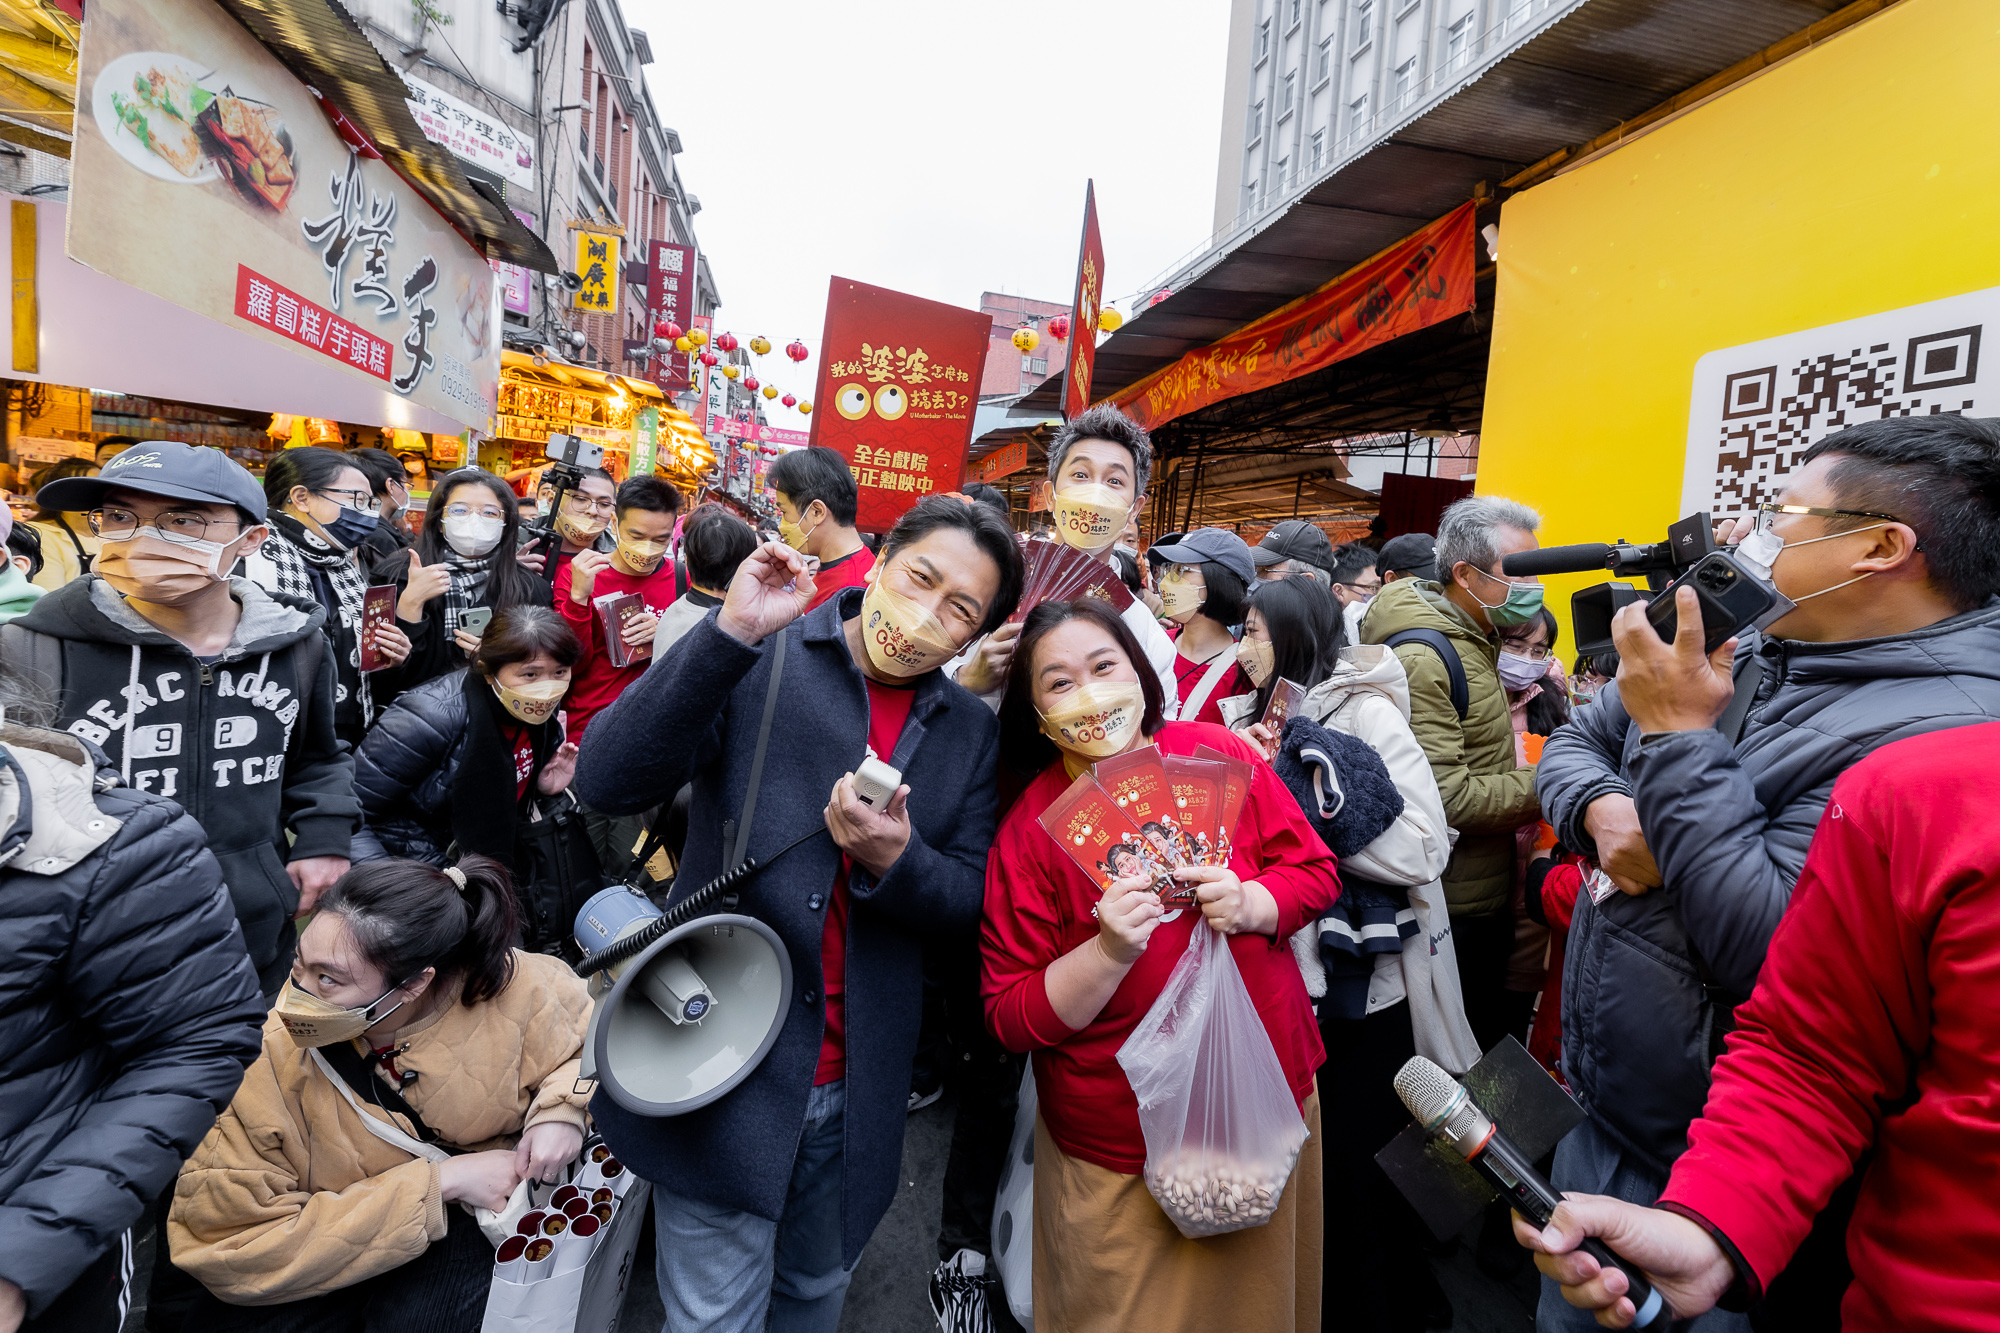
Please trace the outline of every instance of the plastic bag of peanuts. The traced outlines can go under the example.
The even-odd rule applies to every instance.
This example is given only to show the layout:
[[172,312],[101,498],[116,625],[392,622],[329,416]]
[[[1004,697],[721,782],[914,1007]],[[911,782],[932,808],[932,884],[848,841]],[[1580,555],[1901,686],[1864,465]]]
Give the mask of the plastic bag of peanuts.
[[1282,1068],[1223,936],[1198,926],[1158,998],[1117,1054],[1138,1101],[1138,1114],[1147,1149],[1144,1177],[1151,1194],[1184,1236],[1198,1239],[1267,1223],[1278,1206],[1307,1134]]

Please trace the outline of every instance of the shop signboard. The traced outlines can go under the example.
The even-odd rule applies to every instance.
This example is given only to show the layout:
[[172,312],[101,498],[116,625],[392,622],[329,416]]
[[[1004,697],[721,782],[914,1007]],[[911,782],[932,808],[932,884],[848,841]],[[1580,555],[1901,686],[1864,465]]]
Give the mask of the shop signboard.
[[886,531],[924,495],[954,490],[959,484],[977,402],[977,384],[992,324],[988,315],[835,276],[831,282],[810,441],[835,450],[847,459],[859,492],[857,527],[872,532]]
[[[647,313],[645,337],[652,338],[654,326],[661,321],[668,321],[684,330],[690,326],[688,316],[694,299],[694,247],[653,241],[650,246],[647,269]],[[692,356],[674,350],[661,358],[655,383],[671,393],[689,384]]]
[[721,423],[720,431],[727,438],[757,443],[779,444],[794,447],[805,447],[811,443],[810,433],[786,430],[759,423],[729,420]]
[[653,473],[658,452],[660,420],[659,408],[649,405],[638,410],[634,415],[632,431],[632,445],[629,476],[647,476]]
[[[495,260],[490,263],[500,279],[502,307],[507,311],[523,315],[531,314],[532,275],[530,270],[523,266]],[[531,232],[538,232],[535,217],[518,209],[511,209],[515,217]]]
[[574,231],[574,271],[582,280],[582,286],[572,294],[573,308],[593,313],[615,315],[618,311],[618,293],[621,283],[620,251],[623,237],[613,233],[580,228]]
[[999,448],[970,464],[968,468],[968,480],[988,484],[1021,470],[1027,466],[1027,443],[1025,439],[1018,439]]
[[425,136],[466,161],[494,173],[513,186],[531,192],[535,185],[535,165],[532,140],[500,120],[492,111],[478,108],[405,71],[400,74],[409,91],[408,105]]
[[1469,202],[1310,293],[1246,325],[1206,348],[1197,349],[1114,396],[1112,400],[1148,430],[1215,403],[1287,382],[1474,308],[1474,205]]
[[67,254],[90,268],[244,333],[381,385],[410,402],[463,424],[484,424],[493,410],[500,368],[498,277],[483,256],[384,161],[356,151],[334,130],[315,95],[212,0],[99,0],[88,7],[79,73]]
[[1103,288],[1103,250],[1094,203],[1094,181],[1087,181],[1085,208],[1077,277],[1070,324],[1070,353],[1066,366],[1063,405],[1064,420],[1073,418],[1089,406],[1096,345],[1096,329]]

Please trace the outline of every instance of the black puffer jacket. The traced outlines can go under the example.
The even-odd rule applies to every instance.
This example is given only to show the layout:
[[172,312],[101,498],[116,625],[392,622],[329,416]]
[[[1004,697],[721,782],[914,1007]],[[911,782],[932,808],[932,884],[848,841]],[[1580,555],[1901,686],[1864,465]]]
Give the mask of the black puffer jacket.
[[1686,1130],[1706,1101],[1713,1044],[1731,1006],[1749,996],[1838,774],[1883,744],[1926,732],[2000,719],[2000,600],[1904,636],[1834,644],[1745,639],[1737,677],[1752,656],[1762,666],[1754,704],[1733,748],[1715,729],[1641,736],[1612,685],[1550,737],[1537,769],[1537,788],[1545,811],[1565,845],[1596,855],[1583,821],[1588,804],[1607,793],[1630,793],[1665,886],[1637,898],[1613,893],[1601,906],[1579,897],[1566,953],[1563,987],[1563,1069],[1574,1093],[1599,1125],[1662,1172],[1686,1149]]
[[213,1124],[260,1050],[264,1004],[221,873],[199,825],[171,801],[122,787],[101,752],[68,734],[8,724],[0,727],[0,1004],[0,1276],[22,1287],[32,1319],[141,1216]]
[[464,687],[465,669],[429,680],[397,697],[364,739],[355,756],[355,790],[361,806],[364,827],[354,840],[356,862],[389,856],[416,859],[441,866],[452,838],[450,822],[453,782],[464,759],[470,733]]

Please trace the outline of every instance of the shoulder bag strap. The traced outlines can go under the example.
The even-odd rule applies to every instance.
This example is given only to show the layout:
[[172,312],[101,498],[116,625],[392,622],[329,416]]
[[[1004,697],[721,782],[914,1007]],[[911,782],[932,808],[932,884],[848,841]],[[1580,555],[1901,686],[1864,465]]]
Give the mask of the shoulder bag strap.
[[1398,632],[1387,637],[1383,645],[1392,649],[1405,644],[1421,644],[1431,649],[1441,660],[1447,672],[1451,702],[1458,717],[1462,722],[1467,717],[1469,709],[1469,683],[1461,660],[1455,648],[1444,634],[1433,629],[1417,628]]
[[745,797],[740,817],[734,828],[733,846],[729,850],[726,869],[733,870],[742,864],[748,856],[749,838],[777,704],[788,636],[788,628],[777,633],[771,672]]
[[[375,1136],[416,1156],[441,1163],[454,1154],[439,1145],[439,1137],[395,1090],[370,1073],[365,1063],[349,1043],[341,1042],[310,1050],[311,1057],[360,1116],[365,1127]],[[408,1118],[418,1137],[413,1137],[397,1126],[367,1113],[357,1095],[364,1088],[372,1102],[382,1109]]]
[[1736,672],[1733,697],[1714,727],[1732,747],[1738,742],[1747,719],[1747,713],[1754,704],[1764,669],[1761,657],[1753,653],[1747,657],[1740,670]]
[[1236,662],[1233,650],[1226,650],[1214,660],[1194,691],[1185,702],[1180,705],[1180,715],[1183,720],[1194,721],[1207,704],[1213,692]]

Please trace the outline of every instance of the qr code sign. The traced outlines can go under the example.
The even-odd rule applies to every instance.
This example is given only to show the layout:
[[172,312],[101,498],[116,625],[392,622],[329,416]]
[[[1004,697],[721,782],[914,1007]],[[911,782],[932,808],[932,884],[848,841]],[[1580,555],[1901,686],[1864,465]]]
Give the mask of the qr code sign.
[[1936,301],[1712,352],[1702,357],[1695,367],[1681,511],[1733,515],[1773,498],[1802,451],[1844,427],[1894,415],[1953,413],[2000,416],[2000,370],[1982,366],[1982,339],[1985,328],[2000,330],[2000,287]]

